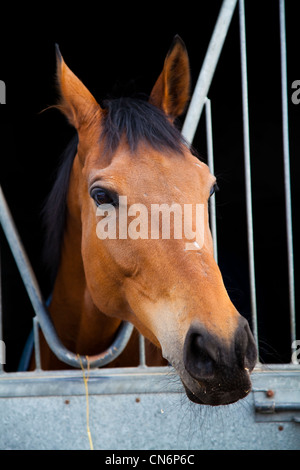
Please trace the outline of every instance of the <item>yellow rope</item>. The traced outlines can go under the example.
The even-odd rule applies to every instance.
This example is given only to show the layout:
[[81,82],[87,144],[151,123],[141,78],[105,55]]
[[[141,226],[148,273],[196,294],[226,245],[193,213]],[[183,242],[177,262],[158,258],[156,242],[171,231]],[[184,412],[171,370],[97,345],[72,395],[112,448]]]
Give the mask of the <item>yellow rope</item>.
[[80,364],[81,368],[83,372],[83,378],[85,387],[86,397],[86,413],[87,433],[88,437],[90,446],[90,450],[94,450],[92,438],[89,425],[89,402],[88,383],[90,368],[90,366],[88,356],[86,356],[88,366],[87,369],[87,373],[88,373],[87,377],[86,377],[84,368],[79,354],[77,354]]

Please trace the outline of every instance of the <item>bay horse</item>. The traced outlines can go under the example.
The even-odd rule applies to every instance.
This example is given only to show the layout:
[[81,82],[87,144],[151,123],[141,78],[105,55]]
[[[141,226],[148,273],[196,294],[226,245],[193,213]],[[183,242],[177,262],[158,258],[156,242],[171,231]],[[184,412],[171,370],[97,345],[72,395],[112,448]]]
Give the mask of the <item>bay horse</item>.
[[[88,355],[97,354],[110,345],[122,321],[129,321],[154,346],[150,350],[150,364],[169,363],[175,368],[185,388],[188,398],[197,404],[220,405],[232,403],[246,396],[251,388],[250,374],[256,362],[256,347],[247,321],[237,312],[226,291],[219,268],[214,260],[212,239],[209,226],[208,201],[214,190],[217,181],[204,163],[193,154],[174,124],[174,120],[183,113],[189,100],[190,86],[189,58],[183,41],[176,35],[167,55],[161,72],[148,99],[127,97],[107,100],[99,104],[85,86],[68,67],[57,47],[57,78],[60,100],[57,106],[76,130],[76,136],[69,146],[46,207],[48,234],[47,252],[57,268],[49,311],[60,339],[67,348],[79,354]],[[201,205],[203,209],[203,244],[194,242],[194,249],[186,250],[187,237],[152,238],[138,237],[99,237],[96,226],[103,217],[97,211],[102,207],[112,207],[116,218],[120,217],[121,196],[126,197],[129,205],[141,204],[150,212],[153,204]],[[129,344],[113,366],[137,365],[137,336],[133,336]],[[44,343],[42,350],[42,364],[44,369],[67,367],[61,365]],[[170,228],[174,229],[174,219]]]

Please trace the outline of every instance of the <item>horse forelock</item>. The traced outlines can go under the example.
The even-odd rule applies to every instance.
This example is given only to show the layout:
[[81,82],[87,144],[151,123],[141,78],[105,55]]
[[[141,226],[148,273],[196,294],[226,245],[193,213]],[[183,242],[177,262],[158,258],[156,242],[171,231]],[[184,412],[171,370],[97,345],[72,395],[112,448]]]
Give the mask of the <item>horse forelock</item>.
[[160,151],[166,151],[170,153],[182,154],[185,143],[180,131],[170,122],[164,112],[147,101],[139,98],[134,98],[125,97],[121,98],[103,101],[104,111],[104,118],[102,122],[101,140],[104,142],[104,150],[106,153],[113,154],[121,143],[121,139],[125,137],[131,153],[135,153],[140,142],[145,143],[154,149]]

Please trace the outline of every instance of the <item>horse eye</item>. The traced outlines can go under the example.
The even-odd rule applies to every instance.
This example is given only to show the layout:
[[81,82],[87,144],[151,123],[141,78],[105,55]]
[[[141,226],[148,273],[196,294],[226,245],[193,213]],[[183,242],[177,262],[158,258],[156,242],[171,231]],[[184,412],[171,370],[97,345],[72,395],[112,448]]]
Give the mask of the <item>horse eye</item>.
[[101,188],[93,188],[90,193],[90,195],[95,202],[97,206],[99,206],[105,204],[116,205],[116,202],[110,194],[105,190]]
[[219,191],[219,188],[216,182],[211,188],[209,197],[211,197],[214,193]]

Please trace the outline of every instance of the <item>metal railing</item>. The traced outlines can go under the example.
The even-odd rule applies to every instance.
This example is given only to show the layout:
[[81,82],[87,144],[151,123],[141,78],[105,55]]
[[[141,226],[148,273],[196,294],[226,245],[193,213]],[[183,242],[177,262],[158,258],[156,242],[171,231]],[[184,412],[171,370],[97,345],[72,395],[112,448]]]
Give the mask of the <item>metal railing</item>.
[[289,134],[287,82],[287,69],[286,46],[285,4],[285,0],[279,0],[279,7],[280,28],[281,62],[281,82],[282,104],[282,121],[283,143],[284,176],[285,194],[286,225],[287,239],[288,268],[289,284],[290,323],[291,329],[291,336],[292,344],[296,339],[296,320],[295,297],[294,265],[293,242],[292,217],[291,185],[290,172]]
[[[224,0],[220,11],[192,98],[183,127],[182,132],[188,142],[192,143],[204,107],[205,109],[208,163],[211,171],[214,173],[213,143],[211,103],[207,96],[235,9],[238,0]],[[59,359],[73,367],[80,368],[80,360],[85,367],[87,363],[86,357],[79,357],[65,348],[58,338],[48,313],[37,282],[15,227],[10,213],[1,190],[0,193],[1,224],[11,249],[22,278],[36,315],[34,323],[34,332],[37,367],[41,367],[38,344],[38,326],[39,324],[50,347]],[[258,348],[257,311],[253,232],[253,221],[251,179],[250,140],[248,101],[247,56],[244,0],[239,0],[239,22],[240,40],[243,128],[247,230],[252,328]],[[290,318],[292,343],[296,338],[295,288],[294,281],[294,265],[292,227],[290,168],[288,122],[287,78],[285,16],[285,5],[284,0],[279,0],[281,59],[282,105],[282,115],[285,197],[288,264]],[[115,341],[109,349],[97,355],[89,357],[89,367],[100,367],[109,363],[124,350],[134,327],[127,323],[123,323]],[[214,253],[217,260],[217,225],[215,211],[215,197],[210,199],[210,216],[214,245]],[[146,366],[144,338],[140,335],[140,365]],[[0,298],[0,341],[2,320],[1,313],[1,295]]]
[[[211,108],[210,101],[207,96],[214,74],[215,70],[237,2],[237,0],[224,0],[199,76],[187,115],[184,123],[182,132],[187,141],[191,144],[195,135],[202,111],[205,106],[206,118],[206,131],[208,147],[208,164],[213,173],[213,154]],[[245,13],[244,0],[239,0],[239,21],[242,95],[243,129],[245,184],[249,273],[252,328],[257,347],[259,350],[257,322],[257,311],[256,288],[254,245],[251,176],[250,137],[248,98],[248,82]],[[283,144],[284,180],[285,198],[288,268],[291,345],[296,339],[296,320],[294,266],[291,189],[290,168],[288,107],[287,80],[286,38],[285,15],[285,0],[279,0],[280,36],[281,81],[282,122]],[[215,257],[217,255],[217,236],[214,196],[211,201],[211,223],[214,242]]]

